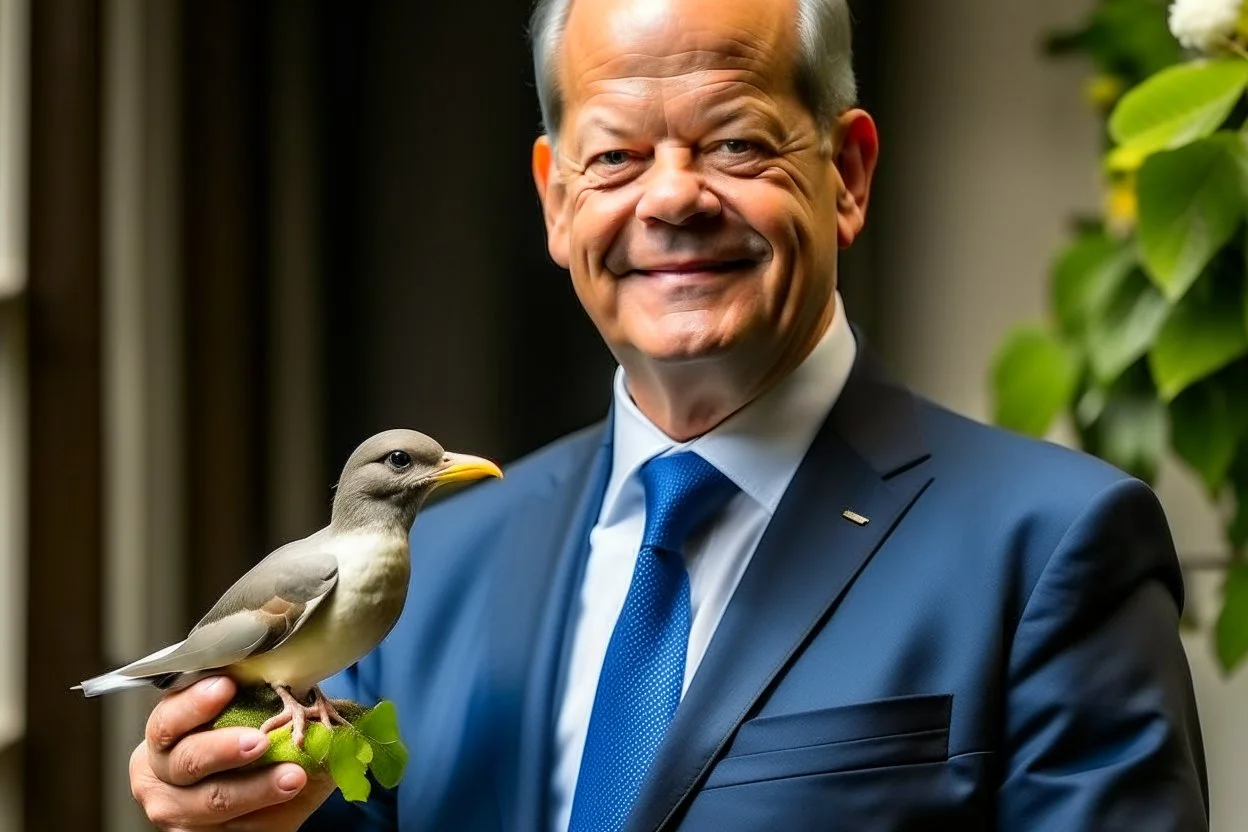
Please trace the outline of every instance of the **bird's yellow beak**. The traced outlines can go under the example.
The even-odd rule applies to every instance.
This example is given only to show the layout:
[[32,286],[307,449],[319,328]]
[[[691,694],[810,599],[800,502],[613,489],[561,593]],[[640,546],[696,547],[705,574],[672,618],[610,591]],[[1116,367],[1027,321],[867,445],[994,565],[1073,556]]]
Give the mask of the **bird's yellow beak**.
[[429,478],[429,482],[438,485],[456,482],[473,480],[489,477],[503,478],[502,470],[494,463],[484,458],[462,454],[448,452],[444,456],[442,466]]

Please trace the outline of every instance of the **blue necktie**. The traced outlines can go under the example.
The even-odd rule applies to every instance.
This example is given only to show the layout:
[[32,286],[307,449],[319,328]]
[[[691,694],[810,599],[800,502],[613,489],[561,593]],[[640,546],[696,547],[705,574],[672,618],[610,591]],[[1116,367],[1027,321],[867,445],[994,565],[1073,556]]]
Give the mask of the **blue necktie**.
[[627,597],[608,646],[598,683],[573,803],[569,832],[602,832],[621,829],[680,701],[691,616],[689,581],[681,550],[687,536],[736,491],[735,485],[716,468],[691,451],[653,459],[640,470],[646,498],[645,530]]

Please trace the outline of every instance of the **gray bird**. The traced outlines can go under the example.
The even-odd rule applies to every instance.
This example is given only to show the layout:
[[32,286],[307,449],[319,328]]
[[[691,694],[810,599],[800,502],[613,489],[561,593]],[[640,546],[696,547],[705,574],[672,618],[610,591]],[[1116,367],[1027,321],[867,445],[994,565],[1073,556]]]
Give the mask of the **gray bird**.
[[431,492],[442,484],[503,475],[493,462],[477,457],[447,452],[432,438],[411,430],[390,430],[370,437],[354,451],[344,466],[334,497],[330,524],[309,536],[277,548],[234,583],[183,640],[111,672],[92,678],[74,687],[89,697],[144,686],[176,691],[208,675],[228,675],[244,686],[268,684],[284,702],[283,711],[261,726],[266,732],[292,722],[292,738],[301,747],[307,718],[316,718],[326,725],[346,722],[319,689],[319,683],[364,657],[389,633],[405,606],[410,568],[408,536],[416,515]]

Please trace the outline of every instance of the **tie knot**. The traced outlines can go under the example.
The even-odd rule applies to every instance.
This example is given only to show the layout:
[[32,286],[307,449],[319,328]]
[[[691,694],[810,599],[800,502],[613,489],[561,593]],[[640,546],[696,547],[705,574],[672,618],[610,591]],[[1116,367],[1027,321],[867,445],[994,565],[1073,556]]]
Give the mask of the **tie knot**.
[[687,451],[653,459],[641,467],[640,476],[645,490],[646,504],[645,530],[642,545],[679,552],[689,534],[727,501],[736,490],[735,484],[714,466],[693,452]]

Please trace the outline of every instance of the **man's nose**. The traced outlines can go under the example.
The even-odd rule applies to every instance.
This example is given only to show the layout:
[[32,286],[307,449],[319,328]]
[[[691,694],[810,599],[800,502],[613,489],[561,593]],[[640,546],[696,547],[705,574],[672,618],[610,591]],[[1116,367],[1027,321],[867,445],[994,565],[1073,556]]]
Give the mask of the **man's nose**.
[[706,187],[703,176],[694,163],[693,154],[687,149],[664,148],[656,152],[655,159],[642,184],[645,191],[636,206],[636,217],[647,222],[660,222],[671,225],[685,225],[698,219],[717,216],[722,208],[718,197]]

